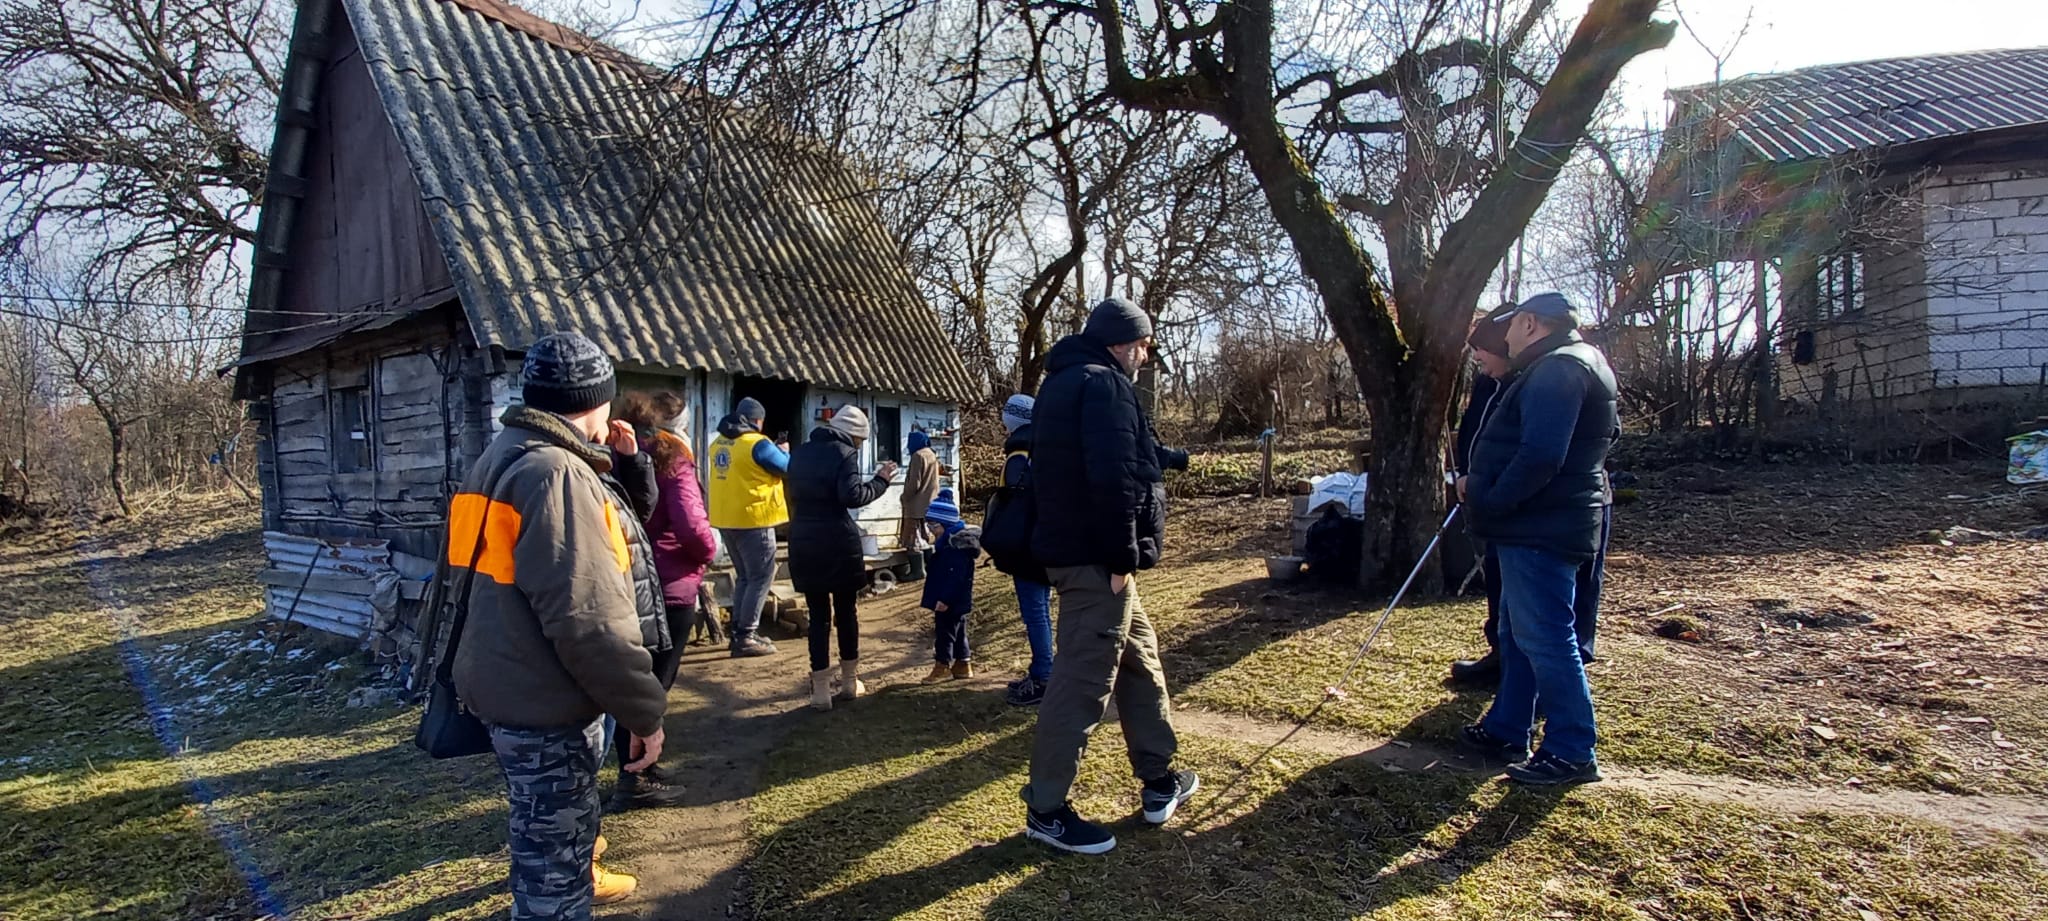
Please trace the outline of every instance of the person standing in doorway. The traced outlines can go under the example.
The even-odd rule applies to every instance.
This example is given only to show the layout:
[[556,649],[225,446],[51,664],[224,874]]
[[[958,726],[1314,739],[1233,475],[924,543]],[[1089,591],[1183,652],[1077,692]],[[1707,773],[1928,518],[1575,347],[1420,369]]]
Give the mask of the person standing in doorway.
[[[1575,625],[1576,572],[1597,554],[1609,493],[1604,470],[1605,457],[1619,433],[1615,378],[1603,354],[1578,336],[1578,312],[1562,295],[1545,292],[1492,320],[1504,326],[1514,379],[1506,385],[1473,446],[1468,473],[1457,484],[1477,535],[1495,548],[1501,569],[1500,680],[1493,704],[1478,725],[1466,727],[1460,741],[1486,756],[1506,761],[1509,780],[1527,785],[1558,786],[1599,780],[1594,707]],[[1545,722],[1542,745],[1530,753],[1539,699]]]
[[462,704],[486,724],[508,793],[511,913],[514,920],[590,918],[592,905],[624,899],[637,881],[595,866],[601,809],[597,776],[604,757],[607,715],[631,735],[627,768],[638,772],[655,764],[663,749],[666,694],[654,675],[637,583],[652,570],[640,525],[603,481],[613,462],[604,443],[616,381],[612,364],[595,343],[578,334],[557,332],[529,345],[522,364],[522,404],[504,412],[504,427],[475,463],[450,504],[446,568],[474,568],[465,624],[452,667]]
[[789,454],[760,432],[766,415],[764,405],[751,398],[742,398],[735,411],[723,419],[709,450],[709,522],[719,533],[735,571],[729,653],[734,657],[756,657],[774,654],[774,644],[759,634],[761,615],[776,574],[776,528],[789,521],[783,481],[788,472]]
[[924,534],[926,511],[940,489],[941,465],[926,433],[919,430],[909,433],[907,445],[909,455],[902,495],[902,517],[899,541],[903,549],[911,553],[911,581],[924,578],[924,571],[928,563],[924,550],[930,543],[921,539]]
[[898,465],[885,461],[871,478],[860,473],[860,450],[869,435],[869,421],[863,410],[848,404],[836,410],[828,424],[814,429],[807,442],[792,453],[789,468],[789,500],[791,515],[789,567],[794,588],[805,597],[809,619],[809,650],[813,707],[829,711],[835,698],[830,667],[831,638],[836,627],[840,654],[840,686],[835,699],[852,701],[865,691],[858,677],[859,641],[857,597],[868,581],[861,532],[848,511],[872,504],[888,490]]
[[1155,632],[1140,602],[1134,574],[1154,566],[1160,558],[1165,514],[1163,467],[1174,453],[1161,450],[1132,382],[1150,355],[1152,323],[1148,315],[1126,300],[1111,297],[1093,308],[1080,334],[1064,338],[1047,353],[1047,374],[1035,403],[1031,461],[1036,517],[1031,548],[1059,594],[1058,661],[1039,709],[1028,783],[1021,792],[1027,804],[1026,836],[1070,852],[1099,855],[1116,847],[1110,831],[1077,815],[1068,802],[1086,744],[1114,695],[1133,773],[1142,781],[1141,806],[1146,822],[1163,825],[1200,785],[1195,772],[1173,768],[1177,744]]

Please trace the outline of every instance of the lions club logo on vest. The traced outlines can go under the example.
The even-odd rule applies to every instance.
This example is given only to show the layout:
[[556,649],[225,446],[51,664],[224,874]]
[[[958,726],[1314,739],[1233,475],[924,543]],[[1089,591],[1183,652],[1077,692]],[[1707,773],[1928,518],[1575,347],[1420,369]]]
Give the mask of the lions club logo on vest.
[[730,447],[720,446],[713,454],[713,465],[719,474],[723,475],[730,472],[731,464],[731,456]]

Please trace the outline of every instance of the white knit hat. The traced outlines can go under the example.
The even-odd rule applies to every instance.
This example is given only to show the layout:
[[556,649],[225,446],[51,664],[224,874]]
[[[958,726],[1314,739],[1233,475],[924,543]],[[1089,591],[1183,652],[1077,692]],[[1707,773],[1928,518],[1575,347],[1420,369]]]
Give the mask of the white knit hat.
[[852,438],[861,439],[869,437],[870,429],[868,417],[862,410],[850,403],[839,408],[834,414],[829,423],[829,427]]
[[1032,396],[1025,394],[1015,394],[1008,398],[1002,408],[1001,416],[1006,432],[1013,433],[1023,426],[1031,423],[1035,401]]

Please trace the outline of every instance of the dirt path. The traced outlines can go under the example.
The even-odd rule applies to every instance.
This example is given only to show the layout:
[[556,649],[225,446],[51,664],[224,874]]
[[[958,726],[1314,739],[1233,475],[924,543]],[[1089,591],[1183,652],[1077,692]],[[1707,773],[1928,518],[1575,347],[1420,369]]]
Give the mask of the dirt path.
[[[669,748],[681,754],[663,760],[687,792],[683,805],[667,809],[631,812],[605,821],[614,850],[607,862],[640,878],[638,894],[602,917],[676,921],[747,917],[742,901],[750,849],[747,828],[751,800],[768,757],[790,730],[813,718],[830,718],[808,710],[808,662],[804,639],[778,639],[776,656],[754,659],[731,659],[722,648],[691,648],[683,663],[666,728]],[[863,681],[872,689],[916,680],[929,665],[929,625],[917,615],[915,592],[900,589],[882,597],[862,600]]]
[[[1685,796],[1712,802],[1745,805],[1797,813],[1824,812],[1914,819],[1967,833],[1988,831],[2015,834],[2048,834],[2048,798],[2003,795],[1969,796],[1908,791],[1850,790],[1774,785],[1726,776],[1696,775],[1673,771],[1645,771],[1603,766],[1604,785],[1631,790],[1653,797]],[[1175,725],[1181,731],[1267,745],[1286,741],[1284,746],[1339,757],[1363,757],[1391,771],[1478,771],[1478,762],[1449,750],[1366,736],[1311,728],[1292,733],[1293,725],[1200,710],[1182,709],[1175,711]]]

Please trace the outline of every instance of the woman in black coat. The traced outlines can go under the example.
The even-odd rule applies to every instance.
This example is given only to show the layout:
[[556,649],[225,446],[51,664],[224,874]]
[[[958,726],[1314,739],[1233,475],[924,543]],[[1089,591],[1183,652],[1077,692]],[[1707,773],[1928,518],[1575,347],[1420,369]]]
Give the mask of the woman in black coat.
[[861,476],[857,454],[870,429],[866,415],[849,404],[838,409],[829,424],[813,430],[807,443],[791,452],[784,488],[790,514],[788,566],[794,588],[805,596],[810,620],[809,642],[813,708],[829,710],[834,697],[829,658],[831,634],[836,625],[840,645],[841,681],[837,699],[851,700],[865,691],[857,676],[858,644],[857,598],[867,579],[861,533],[848,511],[873,503],[888,490],[897,465],[886,461],[872,478]]

